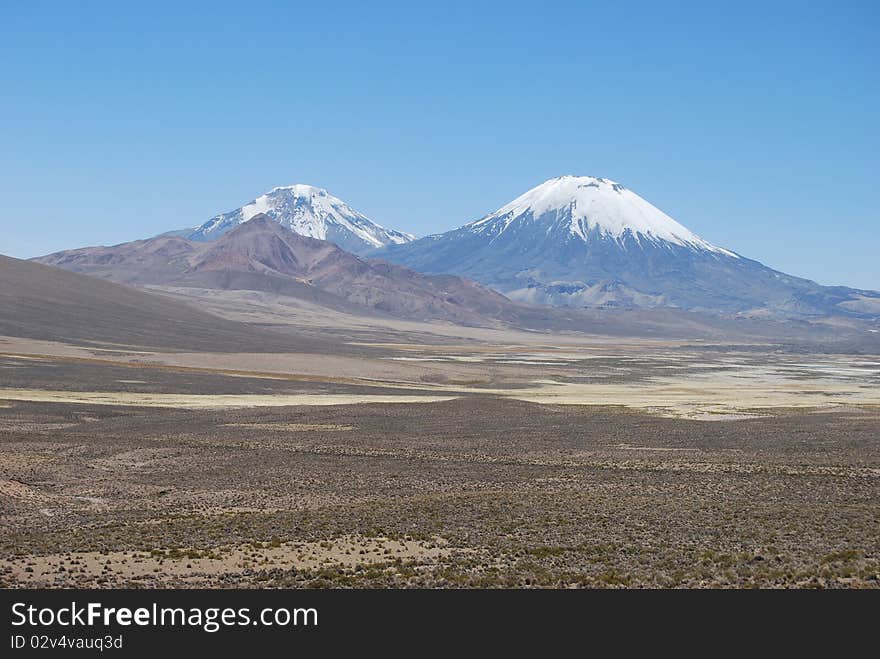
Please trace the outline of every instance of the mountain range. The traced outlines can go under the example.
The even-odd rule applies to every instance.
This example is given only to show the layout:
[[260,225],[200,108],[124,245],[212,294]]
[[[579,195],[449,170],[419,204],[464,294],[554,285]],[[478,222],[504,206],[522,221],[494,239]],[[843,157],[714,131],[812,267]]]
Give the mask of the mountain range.
[[[378,225],[325,190],[305,185],[280,186],[238,209],[217,216],[202,225],[112,247],[93,247],[54,253],[36,260],[43,263],[136,286],[163,286],[268,291],[306,299],[337,309],[372,312],[406,318],[483,325],[510,323],[533,327],[581,327],[586,316],[570,314],[576,310],[669,310],[761,320],[805,320],[830,317],[880,319],[880,292],[827,286],[780,272],[700,237],[622,185],[605,178],[564,176],[546,181],[484,217],[453,230],[419,239]],[[552,312],[552,306],[570,310],[563,313]]]

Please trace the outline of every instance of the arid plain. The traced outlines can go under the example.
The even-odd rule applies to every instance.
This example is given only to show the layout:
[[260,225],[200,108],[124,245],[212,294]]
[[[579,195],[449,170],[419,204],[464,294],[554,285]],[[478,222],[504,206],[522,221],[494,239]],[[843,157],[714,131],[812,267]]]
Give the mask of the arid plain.
[[95,341],[62,341],[6,336],[0,340],[0,584],[7,587],[387,587],[879,587],[880,577],[880,357],[795,348],[756,341],[680,340],[531,332],[359,317],[277,300],[265,295],[165,289],[163,295],[195,299],[204,310],[300,340],[303,351],[169,350]]

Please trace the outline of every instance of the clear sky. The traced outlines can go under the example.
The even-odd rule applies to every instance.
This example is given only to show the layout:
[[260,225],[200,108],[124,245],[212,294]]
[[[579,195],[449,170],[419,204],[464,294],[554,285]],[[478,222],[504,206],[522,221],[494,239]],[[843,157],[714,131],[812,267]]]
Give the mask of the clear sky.
[[3,2],[0,48],[0,252],[22,257],[91,244],[111,244],[203,222],[213,215],[239,206],[275,186],[300,182],[324,187],[379,223],[423,235],[453,228],[493,210],[545,179],[566,173],[604,176],[621,182],[706,239],[778,268],[825,283],[880,289],[880,2],[475,2],[401,3],[267,2],[207,3]]

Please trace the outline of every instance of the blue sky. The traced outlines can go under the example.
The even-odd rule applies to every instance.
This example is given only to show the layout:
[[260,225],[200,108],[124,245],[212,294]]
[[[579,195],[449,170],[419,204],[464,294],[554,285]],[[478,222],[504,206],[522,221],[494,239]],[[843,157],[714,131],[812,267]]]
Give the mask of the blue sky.
[[444,231],[481,216],[548,178],[567,173],[606,176],[626,185],[707,239],[785,271],[821,281],[880,289],[880,135],[880,2],[856,2],[372,3],[165,3],[39,2],[3,3],[0,49],[0,252],[22,257],[91,244],[111,244],[200,223],[219,212],[237,207],[275,186],[300,182],[323,186],[381,224],[422,234]]

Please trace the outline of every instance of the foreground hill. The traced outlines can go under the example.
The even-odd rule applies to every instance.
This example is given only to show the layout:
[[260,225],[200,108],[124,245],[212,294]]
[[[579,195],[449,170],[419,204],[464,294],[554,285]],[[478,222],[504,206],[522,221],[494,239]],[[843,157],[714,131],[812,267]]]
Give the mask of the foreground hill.
[[485,217],[449,232],[381,249],[375,255],[427,273],[452,273],[475,279],[518,301],[576,307],[676,308],[774,318],[805,318],[827,315],[880,316],[880,292],[823,286],[811,281],[782,273],[704,240],[622,185],[603,178],[564,176],[545,182]]
[[259,340],[262,351],[285,351],[301,347],[295,339],[283,337],[242,324],[222,319],[182,303],[132,288],[36,263],[0,255],[0,335],[78,343],[102,343],[184,350],[209,350],[232,351],[245,350]]

